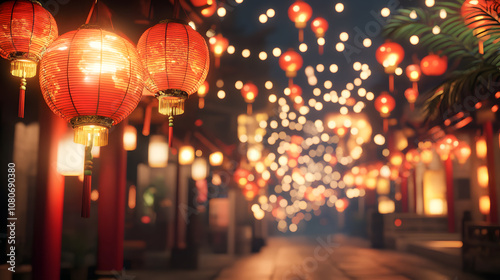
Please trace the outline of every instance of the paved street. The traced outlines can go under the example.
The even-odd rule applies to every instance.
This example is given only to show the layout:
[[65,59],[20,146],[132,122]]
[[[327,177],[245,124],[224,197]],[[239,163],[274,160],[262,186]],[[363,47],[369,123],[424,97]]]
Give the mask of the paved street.
[[440,280],[485,279],[480,277],[463,273],[460,269],[445,266],[415,255],[387,250],[377,250],[369,248],[367,241],[345,237],[340,235],[315,238],[298,237],[288,238],[270,238],[267,246],[259,253],[239,259],[230,267],[226,268],[218,275],[217,280],[320,280],[330,279],[341,280],[347,279],[392,280]]

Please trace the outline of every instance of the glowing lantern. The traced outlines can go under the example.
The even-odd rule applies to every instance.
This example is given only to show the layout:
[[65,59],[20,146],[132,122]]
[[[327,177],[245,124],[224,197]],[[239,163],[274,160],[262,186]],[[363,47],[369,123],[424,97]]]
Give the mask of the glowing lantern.
[[207,94],[209,90],[209,85],[207,81],[205,81],[199,88],[197,92],[198,92],[199,100],[199,108],[202,109],[204,108],[204,103],[205,105],[204,98]]
[[447,57],[445,56],[441,57],[437,55],[433,54],[429,54],[421,60],[420,67],[421,65],[421,70],[424,75],[431,76],[439,76],[445,73],[447,69]]
[[481,137],[477,139],[476,144],[476,153],[477,157],[482,159],[486,158],[487,152],[487,146],[486,141],[484,137]]
[[398,65],[401,63],[404,57],[404,50],[401,45],[394,42],[386,42],[379,47],[376,52],[376,58],[379,63],[384,67],[387,74],[393,74]]
[[252,114],[252,104],[255,100],[258,94],[258,90],[257,86],[250,82],[245,84],[244,85],[241,90],[241,93],[244,99],[247,104],[247,114],[250,115]]
[[119,123],[131,113],[136,107],[141,98],[143,90],[143,68],[133,45],[127,40],[111,32],[103,30],[96,26],[84,25],[77,30],[69,32],[61,36],[50,45],[40,65],[40,85],[45,101],[53,112],[70,122],[75,131],[74,142],[85,145],[84,190],[82,212],[82,217],[88,217],[90,212],[90,184],[93,165],[91,151],[93,146],[106,146],[108,141],[108,131],[111,126]]
[[481,214],[485,215],[489,215],[490,213],[490,200],[489,196],[484,195],[479,198],[479,209]]
[[[317,17],[312,21],[311,26],[312,31],[314,32],[318,40],[319,46],[319,54],[323,54],[324,37],[326,32],[328,29],[329,25],[327,21],[323,18],[321,17]],[[322,44],[319,43],[322,41]]]
[[290,148],[286,150],[289,160],[296,160],[300,155],[302,151],[301,145],[303,141],[303,138],[300,136],[296,135],[292,135],[291,138]]
[[415,82],[419,81],[421,75],[421,71],[419,65],[417,64],[411,64],[406,67],[406,74],[409,79],[411,82]]
[[348,207],[348,203],[347,199],[343,198],[344,199],[340,199],[336,200],[335,205],[336,210],[340,213],[344,212],[347,207]]
[[395,212],[395,202],[392,200],[386,197],[380,197],[378,200],[378,210],[380,214],[387,214]]
[[123,137],[124,149],[128,151],[131,151],[136,149],[137,143],[137,130],[134,126],[128,125],[125,128],[124,134]]
[[286,77],[290,78],[289,79],[289,87],[291,90],[293,83],[293,79],[296,75],[298,70],[302,67],[303,63],[303,60],[300,54],[296,52],[292,49],[289,49],[289,50],[282,54],[279,59],[279,65],[286,73]]
[[419,162],[420,162],[420,154],[417,149],[412,149],[408,151],[406,155],[406,160],[411,163],[415,165],[416,164]]
[[24,118],[24,105],[26,85],[27,85],[26,78],[31,78],[35,76],[37,65],[46,49],[58,36],[58,29],[55,21],[51,14],[41,6],[40,2],[26,0],[6,1],[0,5],[0,56],[11,61],[11,75],[21,78],[18,117]]
[[195,156],[195,152],[193,147],[191,146],[182,146],[179,150],[179,154],[178,158],[180,166],[181,165],[189,165],[193,163]]
[[389,74],[389,91],[392,93],[394,90],[394,73],[399,64],[401,63],[404,58],[404,49],[399,44],[392,42],[386,42],[379,47],[376,52],[376,58],[379,63],[384,67],[385,73]]
[[392,165],[396,167],[400,167],[402,165],[403,161],[403,154],[400,152],[392,152],[389,160]]
[[208,171],[207,161],[202,158],[198,158],[193,161],[193,163],[191,169],[191,173],[193,180],[197,181],[206,179]]
[[477,174],[478,182],[479,186],[484,188],[488,187],[489,179],[488,170],[487,166],[486,166],[482,165],[484,166],[479,166],[477,170]]
[[[377,194],[382,195],[388,195],[390,192],[390,180],[387,178],[379,178],[377,181],[376,190]],[[389,171],[390,173],[390,168]],[[390,177],[390,174],[389,175]]]
[[220,63],[220,59],[221,55],[225,52],[229,44],[228,40],[225,38],[220,34],[217,35],[212,37],[211,37],[209,41],[210,46],[211,50],[214,54],[215,58],[215,67],[219,69]]
[[464,141],[459,141],[459,142],[458,146],[454,149],[455,155],[457,159],[460,164],[464,164],[470,156],[471,154],[471,149],[469,145]]
[[208,17],[212,16],[215,12],[217,8],[216,1],[214,0],[191,0],[191,3],[196,7],[201,7],[208,6],[201,11],[201,13],[204,17]]
[[260,149],[255,146],[251,146],[253,147],[249,147],[247,151],[247,157],[250,162],[255,162],[259,161],[262,155],[262,153]]
[[440,156],[443,161],[447,160],[451,153],[458,145],[458,141],[455,136],[451,135],[446,135],[443,139],[436,143],[436,151]]
[[428,211],[429,215],[441,215],[445,214],[445,204],[446,206],[444,199],[438,198],[433,198],[432,200],[431,198],[428,204]]
[[461,14],[465,24],[467,27],[473,30],[473,34],[478,37],[479,41],[479,53],[484,54],[483,46],[483,42],[490,37],[487,26],[490,19],[482,13],[483,11],[488,9],[487,4],[485,0],[465,0],[462,5],[461,10]]
[[148,151],[148,162],[150,167],[155,168],[162,168],[167,166],[168,160],[169,150],[167,142],[164,136],[158,135],[154,135],[150,137]]
[[169,19],[159,23],[145,31],[139,40],[137,48],[146,71],[146,86],[149,91],[153,92],[159,101],[159,113],[169,116],[169,145],[172,146],[173,128],[173,117],[184,113],[184,104],[189,95],[195,93],[205,80],[209,69],[209,53],[207,45],[204,38],[186,23],[176,19]]
[[415,87],[406,89],[404,93],[405,97],[410,105],[410,109],[413,110],[414,110],[414,105],[417,99],[419,94],[417,89],[416,91]]
[[209,159],[210,165],[213,166],[218,166],[222,165],[223,161],[223,156],[222,152],[215,152],[211,154],[210,153]]
[[295,102],[295,98],[302,95],[302,88],[299,86],[295,84],[294,84],[289,87],[290,91],[290,95],[289,95],[292,102]]
[[301,0],[298,0],[290,6],[288,10],[288,15],[290,19],[290,20],[294,22],[297,29],[298,28],[299,30],[299,41],[302,42],[303,40],[303,31],[312,15],[312,9],[310,5],[305,2]]
[[374,104],[375,108],[380,114],[383,119],[384,117],[383,129],[384,127],[384,132],[388,132],[388,123],[387,119],[392,111],[395,107],[395,101],[393,97],[388,93],[387,92],[383,92],[375,99]]
[[251,173],[247,170],[242,168],[239,168],[235,170],[233,177],[234,179],[239,185],[241,187],[245,186],[248,182],[248,177],[250,174]]

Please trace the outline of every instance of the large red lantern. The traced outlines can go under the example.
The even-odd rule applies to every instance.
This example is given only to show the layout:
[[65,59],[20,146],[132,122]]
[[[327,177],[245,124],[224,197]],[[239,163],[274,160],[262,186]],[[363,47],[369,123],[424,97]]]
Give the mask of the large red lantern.
[[420,64],[423,74],[429,76],[438,76],[442,75],[446,72],[448,63],[447,62],[447,58],[446,56],[440,57],[439,55],[433,54],[429,54],[422,59]]
[[[465,25],[469,28],[473,30],[474,36],[478,37],[479,41],[479,53],[484,54],[483,42],[489,38],[488,25],[488,18],[483,14],[483,10],[488,9],[487,1],[481,0],[465,0],[462,5],[461,10],[461,15],[464,21]],[[489,1],[495,3],[498,1]]]
[[286,72],[286,75],[289,79],[289,85],[290,89],[293,84],[293,78],[297,76],[297,71],[301,68],[303,64],[303,60],[300,54],[296,52],[292,49],[289,49],[289,50],[282,54],[279,59],[279,64],[282,69]]
[[11,75],[21,78],[18,116],[24,118],[24,104],[26,85],[27,85],[26,78],[31,78],[35,76],[37,65],[46,49],[58,36],[58,31],[56,23],[51,14],[41,6],[40,2],[27,0],[6,1],[0,5],[0,55],[6,59],[11,60]]
[[249,82],[245,84],[244,84],[241,90],[241,93],[244,99],[247,104],[247,114],[250,115],[252,114],[252,104],[255,100],[258,94],[258,89],[256,85],[250,82]]
[[192,2],[193,6],[198,7],[208,6],[201,11],[201,13],[204,17],[208,17],[212,16],[215,12],[217,7],[216,2],[215,0],[191,0],[191,4]]
[[92,171],[92,158],[91,151],[93,146],[106,146],[108,141],[108,128],[119,123],[135,109],[141,98],[144,86],[143,81],[143,69],[135,48],[129,41],[111,32],[103,30],[96,26],[84,25],[77,30],[69,32],[61,36],[50,45],[45,54],[40,66],[40,85],[45,100],[51,110],[70,123],[75,131],[74,142],[85,145],[84,190],[82,212],[82,217],[88,217],[90,209],[90,183]]
[[297,29],[298,28],[299,30],[299,41],[302,42],[303,40],[303,31],[312,15],[312,9],[310,5],[305,2],[301,0],[298,0],[290,6],[288,10],[288,15],[290,19],[290,20],[294,22]]
[[205,80],[209,69],[209,51],[204,38],[186,23],[180,20],[174,19],[169,19],[161,22],[145,31],[138,42],[138,52],[146,71],[146,87],[153,92],[159,101],[159,113],[169,116],[169,145],[172,146],[173,128],[173,116],[183,114],[185,101],[189,95],[195,93]]
[[443,161],[447,160],[449,156],[450,156],[455,148],[459,145],[459,141],[457,139],[454,135],[449,134],[436,143],[436,151],[440,156]]
[[388,132],[388,123],[387,119],[392,111],[395,107],[395,101],[393,97],[388,93],[387,92],[383,92],[374,100],[374,105],[376,109],[380,114],[383,119],[384,117],[383,129],[384,127],[384,132]]
[[394,90],[394,78],[393,74],[398,66],[404,58],[404,50],[402,46],[396,43],[392,42],[386,42],[379,47],[376,52],[376,58],[379,63],[384,67],[385,73],[389,74],[389,91],[392,93]]
[[215,58],[215,67],[219,69],[220,63],[220,59],[221,55],[225,52],[228,47],[229,43],[227,39],[225,38],[220,34],[217,35],[212,37],[211,37],[209,41],[210,46],[211,50],[214,54]]
[[319,53],[322,54],[323,52],[323,47],[325,43],[324,37],[326,32],[327,31],[329,26],[328,22],[324,18],[320,17],[317,17],[312,21],[311,26],[312,31],[314,32],[318,40],[319,49]]

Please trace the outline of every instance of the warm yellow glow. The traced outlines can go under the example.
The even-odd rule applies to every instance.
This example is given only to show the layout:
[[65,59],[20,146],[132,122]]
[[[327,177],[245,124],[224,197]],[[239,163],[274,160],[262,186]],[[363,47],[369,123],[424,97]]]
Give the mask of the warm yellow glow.
[[178,158],[180,166],[181,165],[189,165],[193,163],[195,156],[194,148],[191,146],[182,146],[179,150],[179,154]]
[[482,159],[486,158],[487,152],[487,146],[486,141],[484,137],[481,137],[477,139],[476,144],[476,153],[477,157]]
[[216,152],[215,152],[211,154],[210,153],[209,159],[210,165],[213,166],[218,166],[222,165],[224,157],[223,156],[222,152],[218,152],[220,151]]
[[340,42],[336,44],[336,49],[339,53],[340,52],[344,51],[345,47],[346,46],[342,43]]
[[445,173],[443,169],[439,170],[425,170],[423,178],[423,190],[424,212],[427,215],[442,215],[446,214],[446,179]]
[[128,125],[127,125],[124,132],[123,139],[124,149],[128,151],[131,151],[136,149],[137,143],[137,130],[134,126]]
[[266,15],[270,18],[274,17],[275,15],[275,10],[273,9],[269,9],[266,11]]
[[420,156],[421,160],[424,164],[428,164],[432,162],[433,158],[433,154],[432,150],[428,149],[424,149],[423,151],[422,149]]
[[444,200],[443,199],[435,198],[436,199],[432,199],[429,201],[428,214],[431,215],[443,215],[445,212],[445,206],[446,204]]
[[[376,188],[377,194],[382,195],[388,195],[390,192],[390,180],[386,178],[379,178],[377,182]],[[390,168],[389,171],[390,173]],[[389,175],[390,177],[390,174]]]
[[378,210],[380,214],[386,214],[393,213],[395,210],[395,202],[392,200],[386,197],[380,197],[378,203]]
[[219,90],[217,94],[217,97],[220,99],[224,99],[226,96],[226,94],[224,90]]
[[201,158],[196,158],[193,162],[191,169],[191,175],[193,179],[193,180],[197,181],[198,180],[202,180],[206,179],[208,171],[207,161],[205,159]]
[[99,197],[99,191],[96,189],[95,189],[91,191],[91,193],[90,197],[91,201],[97,201]]
[[337,3],[335,6],[335,10],[339,13],[341,13],[344,9],[344,5],[341,3]]
[[389,8],[385,7],[381,10],[381,14],[383,17],[387,17],[389,16],[391,12]]
[[487,166],[482,165],[484,166],[479,166],[477,170],[477,177],[479,186],[484,188],[488,187],[489,181],[488,169]]
[[484,195],[479,198],[479,209],[481,213],[481,214],[485,215],[489,215],[490,213],[490,201],[489,196]]
[[371,39],[367,38],[366,37],[363,41],[363,46],[367,48],[371,46],[372,44],[372,43]]
[[226,14],[226,9],[223,7],[219,7],[217,11],[217,15],[220,17],[224,17]]
[[347,32],[343,32],[341,33],[340,33],[339,37],[341,41],[345,42],[346,41],[349,39],[349,36]]
[[267,15],[263,14],[262,13],[259,17],[259,22],[262,23],[266,23],[268,19]]
[[416,45],[419,43],[419,37],[416,35],[412,35],[409,40],[411,44]]
[[154,135],[150,137],[148,152],[148,162],[150,167],[155,168],[162,168],[167,166],[168,158],[169,151],[167,142],[164,136],[158,135]]
[[247,157],[250,162],[255,162],[261,159],[261,155],[262,157],[261,150],[255,147],[250,147],[247,152]]

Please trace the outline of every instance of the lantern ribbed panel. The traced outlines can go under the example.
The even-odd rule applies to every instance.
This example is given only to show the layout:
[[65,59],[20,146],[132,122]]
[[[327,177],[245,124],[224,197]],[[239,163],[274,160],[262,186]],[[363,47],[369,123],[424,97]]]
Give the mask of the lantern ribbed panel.
[[45,100],[51,110],[66,120],[81,116],[97,116],[111,118],[117,124],[129,115],[136,107],[142,95],[143,87],[143,69],[137,53],[133,45],[128,41],[113,33],[96,28],[82,28],[64,34],[51,44],[40,64],[40,85]]
[[189,26],[181,23],[170,21],[162,22],[148,29],[141,37],[138,43],[138,52],[145,68],[147,81],[146,86],[150,91],[156,93],[160,91],[175,90],[179,90],[185,92],[189,95],[194,94],[205,80],[209,69],[209,54],[207,45],[203,37]]
[[4,58],[11,59],[24,53],[23,57],[32,59],[36,62],[40,59],[48,45],[56,39],[58,35],[58,31],[56,23],[51,14],[40,5],[38,3],[25,0],[3,2],[0,6],[0,55]]

